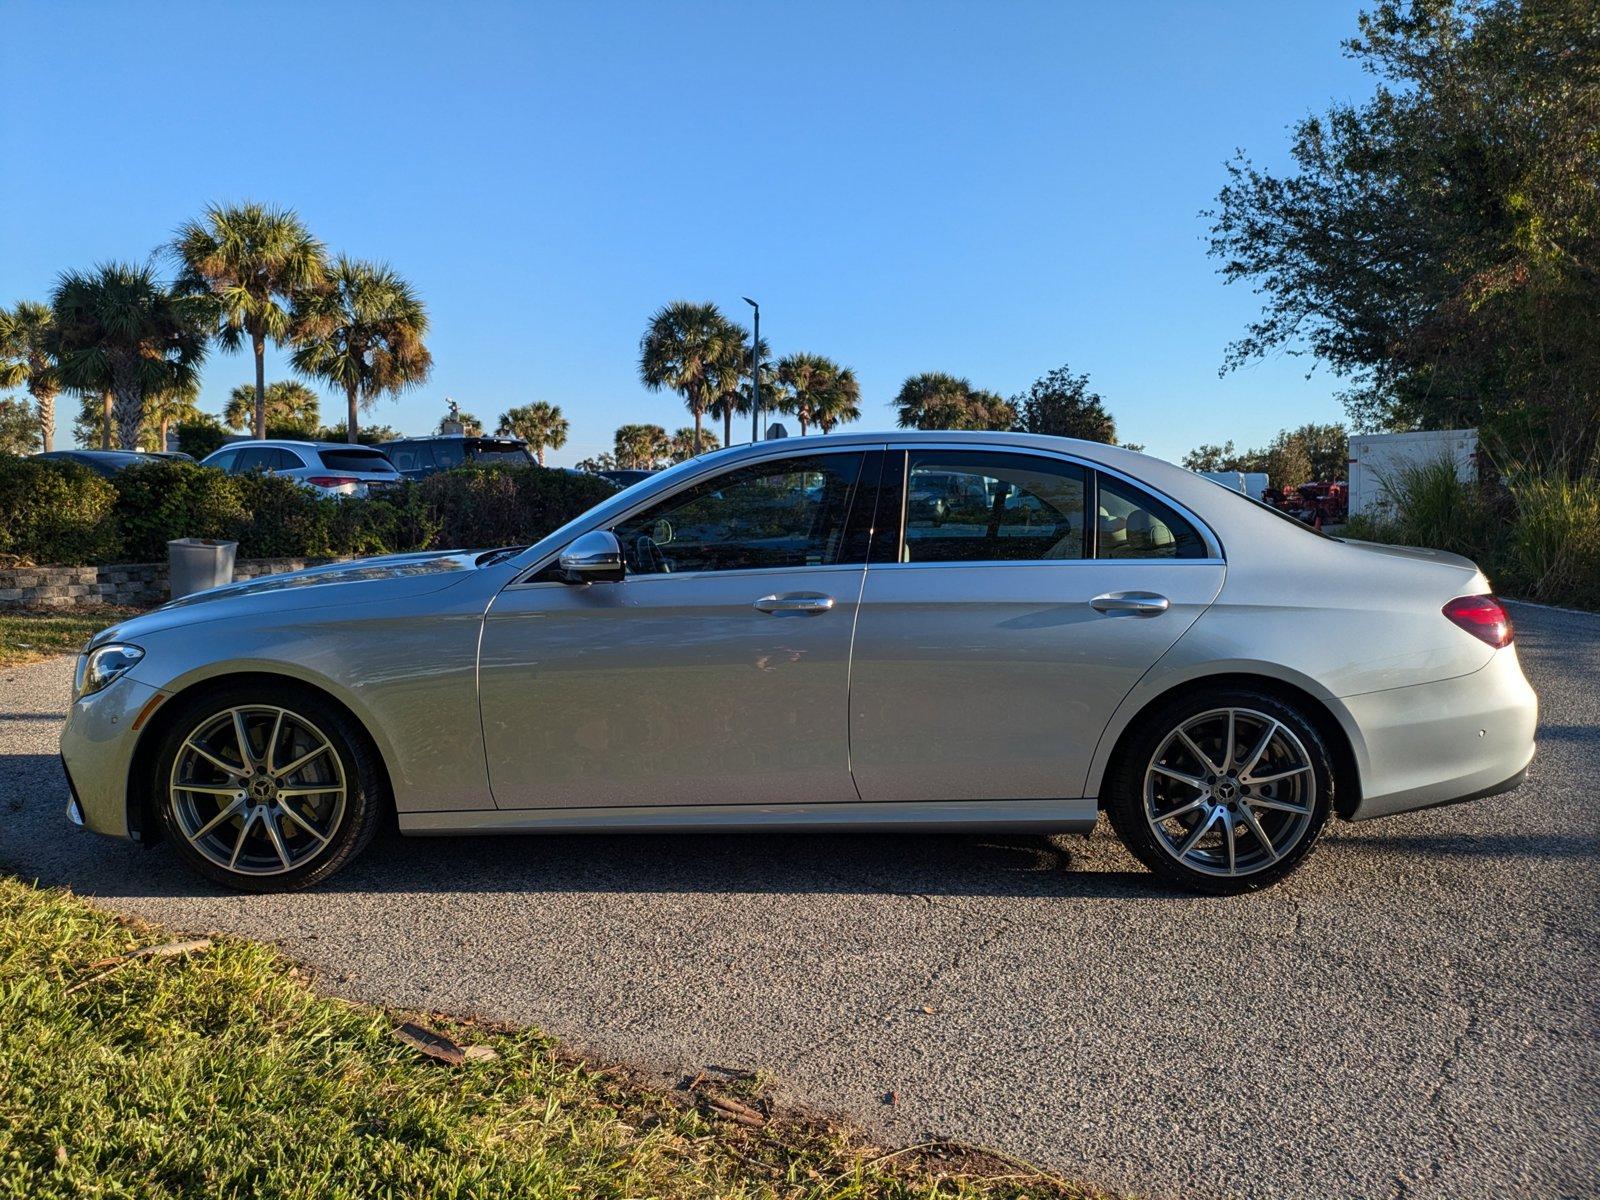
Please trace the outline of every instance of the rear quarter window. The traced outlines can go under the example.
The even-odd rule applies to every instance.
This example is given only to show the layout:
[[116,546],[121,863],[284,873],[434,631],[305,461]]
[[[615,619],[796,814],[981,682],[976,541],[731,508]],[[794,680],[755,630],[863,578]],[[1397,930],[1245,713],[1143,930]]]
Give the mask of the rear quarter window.
[[336,449],[323,449],[318,452],[325,467],[333,471],[346,471],[394,474],[396,468],[382,452],[352,447],[348,450]]

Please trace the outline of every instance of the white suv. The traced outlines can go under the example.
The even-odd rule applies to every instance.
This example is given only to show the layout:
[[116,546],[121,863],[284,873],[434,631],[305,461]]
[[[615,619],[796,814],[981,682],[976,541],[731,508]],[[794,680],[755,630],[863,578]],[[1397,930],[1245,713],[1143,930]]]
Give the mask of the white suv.
[[287,476],[325,496],[344,497],[361,497],[399,484],[401,475],[382,451],[371,447],[344,443],[254,439],[228,444],[204,459],[200,465],[218,468],[229,474],[243,474],[255,470]]

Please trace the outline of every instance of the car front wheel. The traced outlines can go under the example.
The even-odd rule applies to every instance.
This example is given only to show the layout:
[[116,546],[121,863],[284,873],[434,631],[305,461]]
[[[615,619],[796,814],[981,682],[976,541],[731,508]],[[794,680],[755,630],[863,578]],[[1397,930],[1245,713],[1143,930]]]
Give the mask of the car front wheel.
[[1187,889],[1211,894],[1233,894],[1262,888],[1294,870],[1310,853],[1330,813],[1334,782],[1330,755],[1313,722],[1295,705],[1264,692],[1232,688],[1178,698],[1148,715],[1131,737],[1109,778],[1105,807],[1113,826],[1128,849],[1158,875]]
[[234,888],[252,891],[296,890],[324,880],[360,852],[375,833],[385,794],[382,771],[364,734],[342,710],[312,690],[251,684],[227,687],[189,701],[168,722],[152,780],[160,821],[182,857],[203,875]]

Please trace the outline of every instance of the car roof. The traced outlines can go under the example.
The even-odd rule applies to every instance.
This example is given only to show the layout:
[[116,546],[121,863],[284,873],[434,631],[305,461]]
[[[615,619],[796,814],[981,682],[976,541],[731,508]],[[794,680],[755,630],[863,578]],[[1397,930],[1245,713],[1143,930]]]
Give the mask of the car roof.
[[378,446],[356,443],[286,439],[264,439],[242,438],[225,444],[212,453],[218,453],[224,450],[254,447],[289,447],[322,450],[326,449],[339,450],[370,450],[382,453]]
[[433,435],[414,435],[382,441],[379,445],[391,445],[409,442],[426,442],[453,440],[479,440],[503,442],[514,442],[518,444],[525,444],[525,440],[511,435],[485,434],[437,434]]

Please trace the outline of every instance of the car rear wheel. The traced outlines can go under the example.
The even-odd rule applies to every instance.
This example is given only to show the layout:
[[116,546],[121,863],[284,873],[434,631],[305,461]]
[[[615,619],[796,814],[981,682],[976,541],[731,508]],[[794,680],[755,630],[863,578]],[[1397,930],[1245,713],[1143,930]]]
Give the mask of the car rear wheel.
[[163,828],[183,858],[201,874],[234,888],[252,891],[296,890],[326,879],[365,848],[375,832],[385,796],[382,772],[364,734],[343,711],[313,690],[249,684],[228,687],[197,698],[172,715],[157,758],[152,786]]
[[1334,785],[1331,757],[1315,725],[1298,707],[1265,692],[1230,688],[1176,699],[1148,715],[1131,736],[1109,778],[1105,809],[1126,847],[1158,875],[1189,890],[1215,894],[1234,894],[1264,887],[1294,870],[1311,851],[1330,813]]

